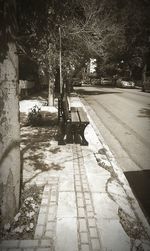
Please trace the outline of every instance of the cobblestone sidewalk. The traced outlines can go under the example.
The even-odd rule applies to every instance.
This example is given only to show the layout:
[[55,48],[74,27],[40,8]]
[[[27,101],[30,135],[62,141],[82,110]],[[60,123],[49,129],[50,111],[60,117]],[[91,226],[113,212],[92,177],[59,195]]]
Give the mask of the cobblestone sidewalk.
[[[37,224],[35,233],[34,240],[7,240],[2,242],[0,246],[2,251],[10,251],[8,250],[17,251],[23,251],[27,250],[34,251],[67,250],[65,251],[75,250],[88,251],[101,250],[101,244],[100,237],[96,221],[94,207],[93,203],[92,196],[89,186],[85,168],[84,163],[82,148],[80,145],[69,145],[72,150],[73,160],[73,168],[70,168],[68,174],[68,178],[72,180],[72,186],[66,186],[67,189],[62,190],[61,186],[59,186],[59,178],[53,176],[48,178],[47,183],[44,188],[42,200]],[[41,184],[45,182],[37,179],[37,182]],[[62,224],[66,228],[65,232],[62,226]],[[54,247],[56,243],[57,247]],[[71,230],[75,230],[71,232]]]

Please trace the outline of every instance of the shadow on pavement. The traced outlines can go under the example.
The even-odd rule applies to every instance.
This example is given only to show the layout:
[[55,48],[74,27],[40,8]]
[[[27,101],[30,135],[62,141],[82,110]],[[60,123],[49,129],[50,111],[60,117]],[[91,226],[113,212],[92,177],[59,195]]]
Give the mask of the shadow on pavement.
[[[140,114],[140,115],[137,116],[143,118],[146,117],[150,119],[150,108],[143,108],[139,110]],[[149,105],[150,107],[150,104],[148,104]]]
[[115,93],[120,94],[123,92],[117,91],[110,91],[108,88],[108,91],[98,90],[91,90],[83,89],[79,88],[81,89],[76,89],[76,92],[81,95],[97,95],[110,94],[114,94]]
[[138,201],[140,205],[142,210],[149,222],[150,224],[150,170],[145,170],[141,171],[137,171],[125,172],[124,173],[129,183],[132,190]]

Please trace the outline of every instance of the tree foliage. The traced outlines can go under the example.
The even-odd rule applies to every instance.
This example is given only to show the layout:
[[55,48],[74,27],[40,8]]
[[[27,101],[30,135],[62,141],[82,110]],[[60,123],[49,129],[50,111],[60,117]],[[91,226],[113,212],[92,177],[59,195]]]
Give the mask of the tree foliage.
[[8,49],[8,42],[15,41],[17,36],[18,28],[16,17],[16,4],[15,0],[0,0],[0,62],[3,62],[4,58],[5,59]]
[[102,1],[94,0],[61,0],[63,1],[53,0],[38,1],[32,0],[17,0],[18,17],[19,27],[19,35],[18,44],[19,48],[25,52],[40,64],[54,72],[58,65],[59,49],[59,37],[58,28],[61,27],[62,35],[62,52],[63,66],[71,69],[72,65],[77,66],[84,60],[85,61],[91,57],[98,57],[104,66],[108,62],[117,62],[123,59],[128,61],[132,64],[132,58],[135,57],[138,65],[139,56],[141,59],[149,49],[148,38],[150,34],[150,24],[149,17],[150,3],[146,0],[129,0],[125,1],[121,0],[100,0]]

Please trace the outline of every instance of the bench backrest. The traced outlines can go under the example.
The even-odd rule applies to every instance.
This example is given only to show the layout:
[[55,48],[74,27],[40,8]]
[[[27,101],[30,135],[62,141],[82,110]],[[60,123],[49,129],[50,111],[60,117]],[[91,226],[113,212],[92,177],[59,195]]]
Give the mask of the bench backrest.
[[89,123],[89,121],[87,117],[87,115],[83,108],[81,107],[71,107],[71,103],[69,97],[66,95],[64,95],[62,101],[62,114],[64,121],[71,121],[75,123],[87,123],[85,124]]

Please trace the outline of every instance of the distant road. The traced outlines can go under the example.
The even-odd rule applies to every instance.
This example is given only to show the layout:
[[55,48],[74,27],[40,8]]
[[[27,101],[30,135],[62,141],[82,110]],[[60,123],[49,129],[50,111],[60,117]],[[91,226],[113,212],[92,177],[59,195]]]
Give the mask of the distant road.
[[82,88],[77,88],[79,93],[81,94],[95,112],[98,118],[97,126],[110,149],[114,155],[117,161],[124,172],[131,171],[145,170],[150,169],[150,93],[144,93],[139,89],[127,89],[113,88],[91,87],[80,87]]

